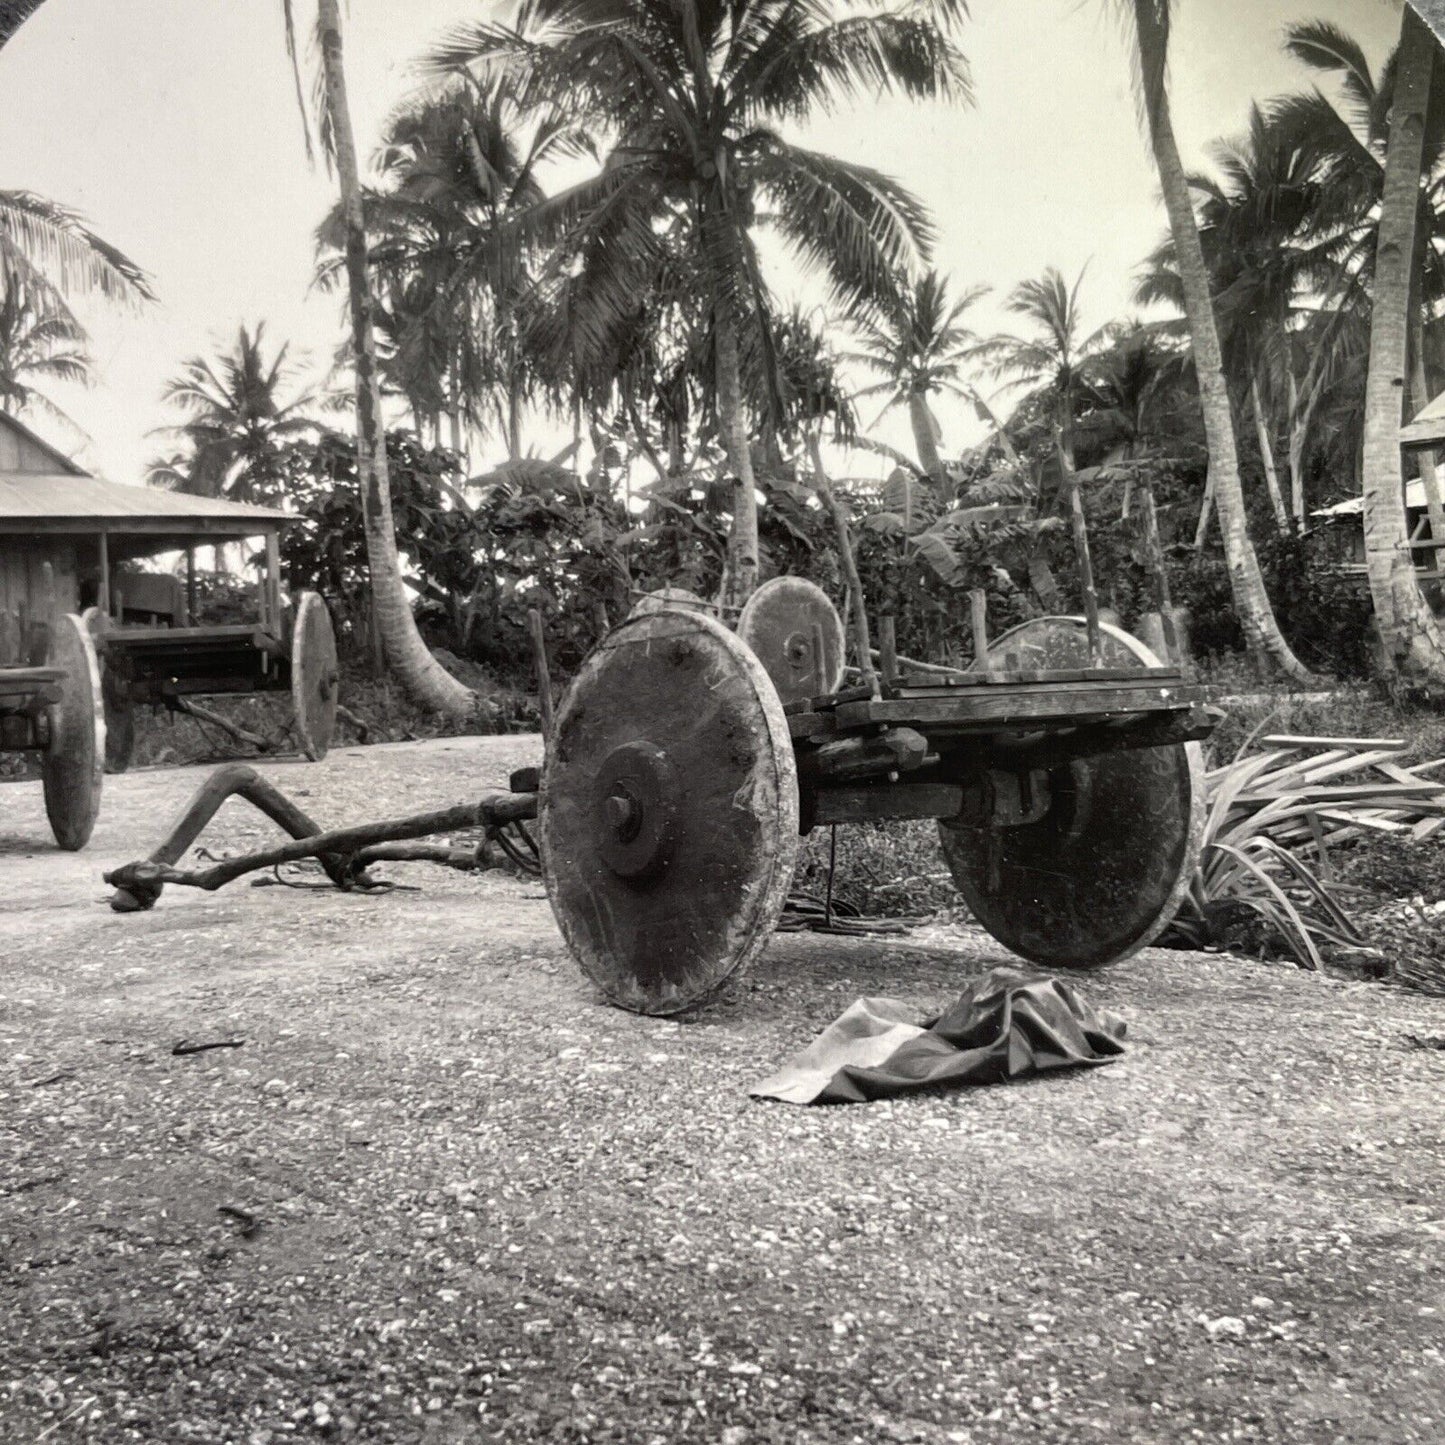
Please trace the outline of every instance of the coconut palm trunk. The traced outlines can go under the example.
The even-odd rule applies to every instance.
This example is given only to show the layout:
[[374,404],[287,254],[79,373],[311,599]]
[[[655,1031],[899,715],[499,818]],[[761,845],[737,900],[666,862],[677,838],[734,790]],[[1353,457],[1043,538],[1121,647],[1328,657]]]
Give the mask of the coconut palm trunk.
[[934,482],[943,478],[943,464],[938,444],[939,438],[939,428],[925,392],[915,391],[909,394],[909,416],[917,453],[922,469]]
[[330,123],[345,219],[345,255],[355,358],[355,379],[358,428],[358,468],[374,613],[387,664],[419,705],[458,717],[466,716],[476,707],[476,695],[452,678],[434,658],[419,635],[402,579],[393,518],[373,328],[373,301],[368,273],[368,246],[363,217],[360,181],[346,89],[338,0],[318,0],[318,34],[323,66],[327,114]]
[[1386,665],[1412,678],[1445,684],[1445,638],[1420,589],[1408,540],[1399,439],[1408,355],[1415,232],[1418,219],[1424,132],[1434,60],[1434,38],[1408,4],[1404,8],[1378,232],[1363,433],[1363,491],[1366,570]]
[[759,566],[759,550],[756,484],[751,461],[747,424],[742,402],[739,351],[735,319],[725,299],[720,299],[715,309],[715,332],[717,407],[723,443],[734,480],[734,501],[723,601],[730,606],[740,606],[757,586]]
[[1166,90],[1168,0],[1133,0],[1146,116],[1174,244],[1193,349],[1208,453],[1213,501],[1219,520],[1234,603],[1251,656],[1261,665],[1303,682],[1312,679],[1309,670],[1299,661],[1278,627],[1247,528],[1237,441],[1207,271],[1190,190],[1173,131]]

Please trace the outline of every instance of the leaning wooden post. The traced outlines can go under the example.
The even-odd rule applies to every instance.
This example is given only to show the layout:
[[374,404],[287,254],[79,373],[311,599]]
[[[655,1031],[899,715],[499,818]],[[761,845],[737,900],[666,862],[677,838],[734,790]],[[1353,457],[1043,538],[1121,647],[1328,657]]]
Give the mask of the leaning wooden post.
[[185,557],[186,565],[186,626],[195,626],[197,611],[197,584],[195,560],[195,549],[193,545],[186,549]]
[[31,621],[29,635],[23,643],[28,650],[30,665],[43,666],[49,656],[50,639],[55,627],[56,615],[56,600],[53,564],[47,560],[41,563],[40,571],[41,579],[39,606],[39,616]]
[[896,641],[896,623],[893,614],[885,614],[879,618],[879,644],[882,678],[885,685],[891,686],[897,681],[899,669]]
[[111,607],[108,535],[102,530],[98,537],[99,557],[99,591],[98,604],[102,613],[108,617],[113,616]]
[[1180,656],[1173,614],[1172,602],[1162,545],[1159,534],[1156,507],[1152,481],[1145,477],[1142,483],[1145,551],[1154,586],[1155,596],[1170,662],[1179,663]]
[[1063,446],[1060,427],[1055,426],[1056,450],[1068,495],[1074,546],[1079,567],[1091,667],[1100,665],[1102,652],[1098,602],[1093,572],[1085,517],[1077,474]]
[[852,545],[847,514],[833,492],[823,464],[818,436],[810,435],[808,443],[814,469],[815,485],[821,499],[833,518],[840,558],[844,571],[854,625],[859,668],[864,684],[875,697],[880,696],[879,680],[872,664],[872,650],[866,611],[866,603]]
[[970,591],[970,620],[974,652],[975,666],[982,671],[988,664],[987,595],[985,589],[977,588]]
[[553,722],[553,705],[549,667],[547,659],[543,623],[539,609],[528,609],[528,624],[539,695],[539,708],[544,741],[550,740]]
[[279,635],[282,628],[281,585],[281,568],[278,532],[274,529],[265,534],[265,576],[263,580],[263,591],[271,628]]

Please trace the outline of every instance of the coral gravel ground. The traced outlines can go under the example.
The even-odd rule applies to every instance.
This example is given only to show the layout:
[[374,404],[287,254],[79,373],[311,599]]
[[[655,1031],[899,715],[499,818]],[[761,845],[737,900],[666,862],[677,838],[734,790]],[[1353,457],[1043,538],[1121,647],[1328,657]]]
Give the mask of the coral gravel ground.
[[[367,897],[239,883],[214,896],[170,889],[152,914],[120,918],[104,908],[99,869],[147,851],[204,771],[184,768],[107,778],[102,822],[86,854],[54,852],[35,783],[0,789],[0,1441],[719,1441],[1436,1441],[1445,1437],[1445,1002],[1226,958],[1152,951],[1082,984],[1088,998],[1127,1017],[1133,1046],[1119,1064],[1036,1082],[814,1112],[748,1101],[746,1089],[863,993],[936,1004],[1007,955],[981,934],[936,928],[899,941],[779,936],[750,976],[688,1023],[640,1019],[605,1007],[569,962],[537,882],[395,867],[417,890]],[[537,753],[535,738],[472,738],[339,751],[323,763],[262,766],[326,824],[396,813],[487,790]],[[261,818],[232,802],[203,842],[224,852],[271,836]],[[242,1046],[176,1056],[175,1044],[229,1041]]]

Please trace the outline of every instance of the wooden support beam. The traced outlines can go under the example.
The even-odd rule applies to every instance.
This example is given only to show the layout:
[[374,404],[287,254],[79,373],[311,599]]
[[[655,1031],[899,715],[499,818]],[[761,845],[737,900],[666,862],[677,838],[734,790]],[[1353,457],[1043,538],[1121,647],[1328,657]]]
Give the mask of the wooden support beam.
[[103,529],[99,534],[99,596],[97,600],[100,610],[105,617],[109,618],[113,616],[110,592],[109,546],[107,535]]
[[265,575],[263,581],[263,594],[266,613],[265,624],[274,634],[279,635],[283,625],[283,617],[281,605],[281,566],[279,550],[279,535],[274,531],[269,531],[265,539]]
[[902,819],[922,820],[957,817],[964,804],[964,787],[951,784],[899,783],[851,788],[823,788],[814,795],[813,821],[816,825]]

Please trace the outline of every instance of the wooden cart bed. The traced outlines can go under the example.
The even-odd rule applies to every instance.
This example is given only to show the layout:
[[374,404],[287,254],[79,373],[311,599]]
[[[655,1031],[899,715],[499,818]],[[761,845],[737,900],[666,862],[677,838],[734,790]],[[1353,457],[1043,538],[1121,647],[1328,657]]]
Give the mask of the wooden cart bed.
[[795,743],[820,743],[830,738],[888,727],[913,727],[927,735],[1056,732],[1125,717],[1141,724],[1161,714],[1186,714],[1207,701],[1207,689],[1187,682],[1175,668],[1043,671],[1012,675],[973,673],[925,682],[913,679],[883,689],[880,698],[858,688],[788,707],[788,727]]

